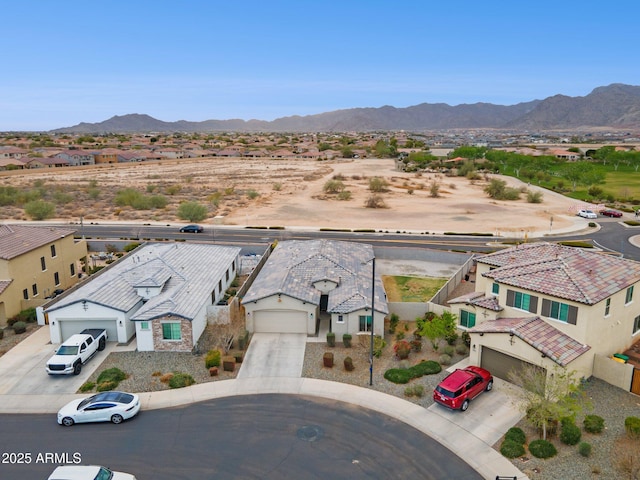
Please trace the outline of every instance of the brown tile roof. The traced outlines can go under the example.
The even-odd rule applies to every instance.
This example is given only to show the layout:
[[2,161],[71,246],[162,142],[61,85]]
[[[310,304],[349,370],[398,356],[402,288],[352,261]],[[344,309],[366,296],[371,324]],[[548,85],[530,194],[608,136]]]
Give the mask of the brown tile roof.
[[72,229],[52,227],[47,227],[20,225],[0,225],[0,259],[9,260],[37,248],[52,243],[62,237],[74,234],[76,230]]
[[494,320],[489,320],[479,324],[469,330],[470,333],[486,333],[513,334],[561,366],[566,366],[591,348],[590,346],[582,344],[554,327],[550,324],[538,317],[529,318],[502,318]]
[[501,311],[504,309],[499,304],[497,297],[493,296],[486,296],[481,292],[473,292],[457,297],[448,301],[449,304],[463,303],[476,306],[495,311]]
[[500,283],[556,297],[590,305],[595,304],[632,285],[640,280],[640,263],[630,260],[591,251],[549,243],[533,243],[514,247],[478,258],[477,262],[497,267],[483,275]]
[[6,289],[11,284],[12,280],[0,280],[0,294],[2,294]]

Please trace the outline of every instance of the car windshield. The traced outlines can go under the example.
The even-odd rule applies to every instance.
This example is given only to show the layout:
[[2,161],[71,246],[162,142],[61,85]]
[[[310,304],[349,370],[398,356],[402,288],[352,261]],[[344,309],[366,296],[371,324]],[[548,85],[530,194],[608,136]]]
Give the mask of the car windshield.
[[60,346],[56,353],[58,355],[77,355],[78,353],[78,346]]
[[101,467],[97,475],[94,480],[111,480],[113,477],[113,472],[103,467]]
[[98,400],[100,399],[98,398],[100,394],[96,394],[98,395],[94,395],[85,399],[80,402],[77,408],[79,410],[89,404]]

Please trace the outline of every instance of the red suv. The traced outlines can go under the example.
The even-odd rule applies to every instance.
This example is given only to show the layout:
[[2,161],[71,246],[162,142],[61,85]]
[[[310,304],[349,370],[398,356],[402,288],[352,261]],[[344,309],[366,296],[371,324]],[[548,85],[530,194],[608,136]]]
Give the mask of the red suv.
[[433,396],[434,401],[452,409],[459,409],[466,412],[471,400],[484,391],[490,391],[493,386],[493,378],[489,371],[477,366],[469,366],[464,369],[457,369],[440,382],[434,391]]

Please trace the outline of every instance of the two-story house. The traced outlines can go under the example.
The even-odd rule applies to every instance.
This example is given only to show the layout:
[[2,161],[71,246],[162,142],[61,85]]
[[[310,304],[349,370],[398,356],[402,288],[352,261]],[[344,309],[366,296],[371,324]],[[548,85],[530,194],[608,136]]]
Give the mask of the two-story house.
[[74,240],[74,229],[5,224],[0,226],[0,326],[6,325],[6,320],[26,309],[39,306],[46,302],[46,298],[53,296],[56,291],[64,290],[77,283],[80,271],[80,260],[87,255],[87,246],[85,240]]
[[545,369],[550,374],[555,366],[560,366],[587,378],[592,375],[595,355],[610,355],[623,351],[640,338],[640,263],[601,253],[549,243],[534,243],[516,246],[477,259],[476,283],[474,292],[449,301],[453,313],[458,315],[460,328],[468,331],[471,339],[470,363],[488,368],[496,376],[507,379],[511,371],[529,363]]

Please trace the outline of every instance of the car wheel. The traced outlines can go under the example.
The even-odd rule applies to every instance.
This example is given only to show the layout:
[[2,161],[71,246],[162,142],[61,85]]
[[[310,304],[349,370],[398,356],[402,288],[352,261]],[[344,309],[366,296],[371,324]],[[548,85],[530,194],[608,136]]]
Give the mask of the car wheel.
[[74,367],[73,373],[74,375],[78,375],[81,373],[82,367],[82,365],[79,361]]
[[468,408],[469,404],[469,400],[467,399],[465,399],[461,406],[461,411],[466,411]]
[[73,419],[69,417],[64,417],[62,420],[62,425],[68,427],[72,426],[75,423]]
[[491,381],[493,380],[489,381],[487,385],[485,390],[488,391],[492,390],[493,385],[493,381]]
[[121,415],[117,414],[113,415],[112,414],[111,421],[114,424],[119,424],[123,422],[123,418]]
[[106,345],[106,340],[103,338],[102,338],[99,340],[98,351],[102,351],[105,349]]

